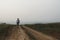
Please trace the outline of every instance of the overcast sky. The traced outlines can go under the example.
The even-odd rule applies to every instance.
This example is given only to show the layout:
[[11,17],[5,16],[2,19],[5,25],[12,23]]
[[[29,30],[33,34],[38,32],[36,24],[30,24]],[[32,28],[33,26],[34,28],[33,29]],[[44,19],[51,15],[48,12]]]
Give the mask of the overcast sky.
[[23,23],[42,23],[55,22],[60,22],[60,0],[0,0],[0,22],[13,23],[15,24],[16,18],[20,18],[22,24]]

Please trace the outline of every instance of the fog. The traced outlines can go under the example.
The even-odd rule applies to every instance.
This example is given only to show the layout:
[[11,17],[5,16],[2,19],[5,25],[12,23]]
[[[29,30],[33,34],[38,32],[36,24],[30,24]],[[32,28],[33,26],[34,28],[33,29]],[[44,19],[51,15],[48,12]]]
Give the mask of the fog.
[[56,22],[60,22],[60,0],[0,0],[0,21],[1,23],[4,22],[12,24],[15,24],[16,20],[16,18],[20,18],[21,24],[32,23],[47,23]]

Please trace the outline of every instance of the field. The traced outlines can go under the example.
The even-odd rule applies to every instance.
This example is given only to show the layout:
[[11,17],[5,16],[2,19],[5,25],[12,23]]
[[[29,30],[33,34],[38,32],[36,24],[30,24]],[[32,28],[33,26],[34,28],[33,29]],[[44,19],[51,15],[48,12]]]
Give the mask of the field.
[[45,24],[41,24],[37,23],[39,24],[25,24],[25,26],[29,27],[36,30],[40,32],[42,32],[50,36],[56,37],[56,38],[60,39],[60,23],[51,23]]
[[[48,35],[54,37],[58,39],[60,39],[60,23],[55,23],[43,24],[37,23],[39,24],[27,24],[23,25],[26,26],[38,31]],[[17,25],[5,24],[0,24],[0,37],[2,37],[3,33],[6,32],[6,28],[11,27],[13,27]],[[22,25],[21,24],[21,26],[22,26]]]

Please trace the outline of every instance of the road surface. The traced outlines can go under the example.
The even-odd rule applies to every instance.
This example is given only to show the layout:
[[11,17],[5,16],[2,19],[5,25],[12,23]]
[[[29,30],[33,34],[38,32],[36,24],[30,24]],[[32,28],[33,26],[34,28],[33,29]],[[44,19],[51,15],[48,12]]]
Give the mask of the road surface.
[[40,32],[37,32],[37,31],[27,27],[23,26],[24,29],[25,27],[25,31],[29,33],[34,37],[35,37],[36,40],[58,40],[50,36],[48,36]]
[[5,33],[3,33],[3,35],[0,39],[1,40],[57,40],[57,39],[50,36],[48,36],[42,33],[32,29],[24,26],[23,27],[17,26],[15,27],[9,27],[7,28]]

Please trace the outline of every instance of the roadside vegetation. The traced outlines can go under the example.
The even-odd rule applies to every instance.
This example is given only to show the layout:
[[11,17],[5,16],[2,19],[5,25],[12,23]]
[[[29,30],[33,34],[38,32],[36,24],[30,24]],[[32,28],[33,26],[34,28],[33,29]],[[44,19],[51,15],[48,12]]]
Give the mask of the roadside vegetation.
[[26,24],[24,25],[33,29],[41,32],[46,34],[57,38],[60,39],[60,23],[51,23],[45,24],[41,24],[37,23],[39,24]]
[[0,30],[4,29],[5,28],[12,26],[12,27],[16,25],[7,24],[3,23],[1,24],[0,25]]

